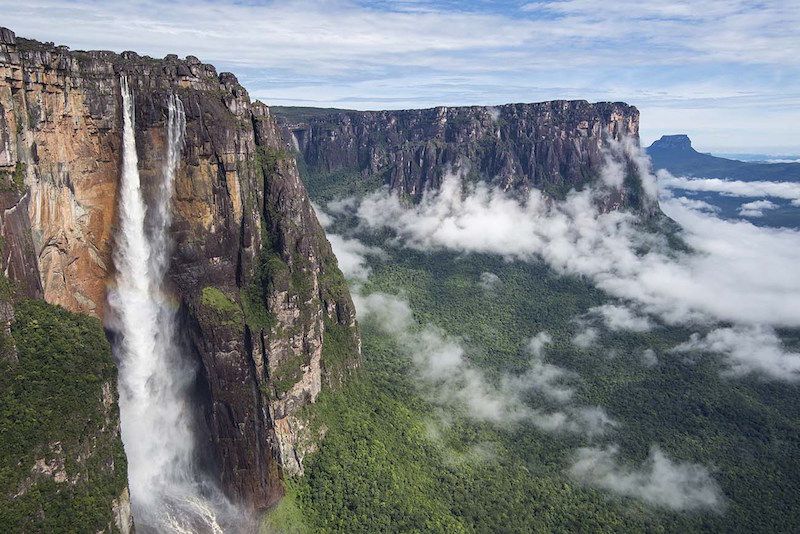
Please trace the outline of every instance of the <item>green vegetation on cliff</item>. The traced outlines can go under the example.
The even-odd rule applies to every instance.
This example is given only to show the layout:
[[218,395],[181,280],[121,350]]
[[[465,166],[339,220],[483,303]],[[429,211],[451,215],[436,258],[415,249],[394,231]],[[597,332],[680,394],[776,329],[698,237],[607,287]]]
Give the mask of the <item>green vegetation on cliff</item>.
[[118,498],[126,486],[126,462],[118,432],[119,417],[116,401],[116,371],[109,344],[99,321],[37,300],[24,300],[14,304],[16,319],[12,326],[13,340],[17,348],[18,362],[7,353],[0,355],[0,493],[0,531],[10,533],[55,532],[96,532],[112,525],[112,500]]
[[243,324],[244,318],[243,312],[239,305],[228,297],[218,288],[211,286],[207,286],[202,289],[200,301],[203,307],[215,314],[216,318],[220,323],[228,325],[239,325]]

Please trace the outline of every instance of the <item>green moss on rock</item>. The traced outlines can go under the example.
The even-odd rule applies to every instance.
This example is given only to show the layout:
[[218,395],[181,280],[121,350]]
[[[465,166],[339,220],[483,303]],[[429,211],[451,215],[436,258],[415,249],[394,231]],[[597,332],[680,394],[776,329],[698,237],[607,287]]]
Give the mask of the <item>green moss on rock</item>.
[[241,307],[218,288],[211,286],[207,286],[202,289],[200,302],[202,306],[213,313],[218,320],[223,324],[230,325],[240,325],[244,323],[244,314]]

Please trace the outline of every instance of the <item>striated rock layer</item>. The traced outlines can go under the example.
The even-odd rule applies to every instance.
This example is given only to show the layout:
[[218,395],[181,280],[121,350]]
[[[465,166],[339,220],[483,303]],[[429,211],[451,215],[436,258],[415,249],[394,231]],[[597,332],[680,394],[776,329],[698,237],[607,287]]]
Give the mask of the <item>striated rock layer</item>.
[[[558,198],[573,188],[579,189],[598,178],[608,153],[609,144],[631,138],[638,144],[639,111],[634,107],[623,103],[594,103],[558,100],[531,104],[511,104],[493,107],[441,107],[418,110],[384,111],[356,111],[282,107],[273,109],[281,124],[285,142],[300,154],[312,179],[323,182],[325,175],[357,174],[363,179],[378,178],[373,182],[386,184],[399,193],[418,199],[428,189],[438,188],[446,172],[463,172],[468,178],[486,180],[506,190],[526,191],[536,187]],[[629,185],[610,196],[608,208],[644,206],[634,179]]]
[[107,314],[106,289],[114,275],[111,261],[120,170],[122,121],[119,76],[125,74],[134,94],[137,150],[145,199],[156,194],[165,155],[167,99],[174,92],[182,100],[186,114],[186,141],[174,188],[172,234],[174,245],[168,278],[191,349],[201,363],[208,441],[218,475],[230,497],[261,510],[281,496],[283,473],[301,473],[304,452],[315,446],[318,436],[310,436],[301,409],[315,400],[323,387],[337,385],[359,363],[360,343],[352,302],[330,247],[312,209],[292,156],[287,152],[269,108],[251,99],[231,73],[220,73],[193,57],[154,59],[127,52],[79,52],[20,38],[3,28],[0,49],[0,169],[18,189],[16,196],[0,195],[5,210],[0,220],[5,243],[2,267],[28,295],[102,318],[113,331],[113,318]]

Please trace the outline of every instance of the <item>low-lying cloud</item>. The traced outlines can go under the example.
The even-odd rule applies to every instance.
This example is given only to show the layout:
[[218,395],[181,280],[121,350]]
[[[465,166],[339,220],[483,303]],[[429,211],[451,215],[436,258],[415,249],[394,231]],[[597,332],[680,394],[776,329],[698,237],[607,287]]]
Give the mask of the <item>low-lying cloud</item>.
[[678,177],[672,175],[662,170],[657,173],[659,186],[669,189],[678,189],[690,191],[719,193],[726,196],[759,198],[768,197],[790,200],[794,206],[800,206],[800,183],[793,182],[725,180],[716,178],[700,178]]
[[351,238],[347,238],[337,234],[327,234],[328,239],[337,258],[340,269],[346,278],[352,280],[363,281],[367,279],[371,272],[367,257],[380,258],[385,258],[386,254],[381,248],[366,245],[357,239]]
[[585,326],[573,336],[572,341],[576,346],[583,349],[587,349],[593,346],[599,338],[599,331],[593,327]]
[[485,291],[490,292],[494,291],[499,288],[502,284],[502,280],[495,274],[491,272],[482,272],[479,278],[479,284],[481,288]]
[[644,464],[637,468],[626,465],[619,461],[618,448],[610,446],[605,448],[581,448],[576,452],[574,461],[569,470],[570,475],[585,484],[609,490],[620,495],[637,498],[652,505],[679,511],[706,509],[721,510],[724,505],[724,499],[719,487],[706,468],[697,464],[671,461],[658,447],[652,447],[648,458]]
[[[666,242],[661,236],[643,231],[632,214],[617,211],[599,213],[594,203],[592,191],[572,192],[564,202],[553,202],[536,190],[520,201],[499,190],[480,184],[468,188],[467,196],[462,196],[462,181],[452,176],[446,178],[440,190],[426,194],[419,204],[407,207],[397,196],[381,191],[366,198],[358,208],[358,215],[369,227],[393,229],[405,245],[420,250],[447,249],[500,255],[509,259],[532,260],[542,258],[559,272],[591,277],[600,288],[617,297],[638,302],[646,312],[659,315],[669,322],[711,319],[790,326],[800,326],[800,278],[792,274],[800,261],[800,232],[786,229],[762,229],[742,221],[724,221],[668,200],[661,206],[686,229],[683,238],[697,253],[676,253],[667,249]],[[650,250],[643,254],[636,253],[643,247]]]
[[[547,349],[553,340],[547,332],[540,332],[528,340],[523,348],[529,357],[527,369],[519,375],[502,374],[491,379],[481,368],[471,363],[463,343],[435,326],[419,324],[415,319],[409,303],[400,297],[383,293],[362,294],[363,285],[357,284],[353,294],[360,321],[372,321],[383,332],[392,336],[411,359],[425,395],[444,413],[446,408],[454,409],[473,419],[503,425],[528,423],[545,432],[577,434],[596,440],[619,425],[601,407],[582,404],[576,397],[580,378],[576,373],[547,362]],[[649,504],[677,511],[706,509],[721,510],[724,504],[722,493],[706,468],[700,465],[673,461],[654,446],[647,461],[639,467],[632,467],[619,460],[616,446],[584,447],[576,451],[568,473],[582,483],[639,499]],[[597,341],[600,332],[593,325],[600,321],[610,330],[646,331],[655,326],[642,310],[642,304],[620,302],[593,307],[578,321],[582,328],[572,341],[587,348]],[[333,236],[333,247],[352,279],[360,281],[368,276],[367,255],[380,253],[356,240]],[[494,273],[483,272],[477,283],[489,292],[503,282]],[[652,348],[642,352],[642,365],[656,366],[659,360]],[[691,339],[692,346],[680,347],[679,351],[702,350],[705,340],[696,336]],[[527,259],[525,249],[514,252]]]
[[768,200],[760,200],[741,204],[738,212],[741,217],[758,218],[763,217],[765,210],[774,210],[780,206]]
[[574,401],[576,374],[544,361],[544,349],[551,341],[549,334],[541,333],[529,340],[525,348],[530,357],[528,369],[520,375],[503,375],[493,381],[478,367],[471,363],[461,342],[432,325],[418,325],[407,302],[399,297],[382,293],[360,294],[356,292],[353,297],[361,320],[373,320],[384,333],[394,336],[402,350],[407,351],[419,376],[426,385],[432,401],[437,405],[454,407],[475,420],[504,424],[527,422],[544,431],[558,433],[566,432],[594,436],[600,435],[616,424],[600,407],[582,405]]
[[[439,190],[427,192],[419,203],[411,206],[384,189],[365,198],[355,210],[364,227],[393,230],[397,243],[419,250],[446,250],[493,254],[509,259],[546,262],[557,272],[589,278],[601,289],[618,299],[618,304],[599,307],[591,311],[611,330],[645,331],[653,327],[650,315],[668,324],[713,325],[718,320],[748,327],[800,327],[800,278],[795,273],[800,261],[800,231],[789,229],[759,228],[744,220],[728,221],[714,216],[706,206],[696,206],[684,199],[662,198],[661,208],[683,227],[682,239],[692,250],[688,252],[671,249],[662,233],[644,231],[634,214],[615,210],[605,212],[598,209],[607,190],[572,191],[563,201],[555,201],[535,189],[521,198],[483,183],[465,184],[456,176],[446,176]],[[747,367],[738,356],[729,360],[734,367],[781,378],[759,362]],[[587,347],[597,339],[589,326],[573,339],[578,346]],[[635,160],[644,183],[654,183],[645,159]],[[612,162],[605,172],[621,172],[620,167]],[[614,188],[619,182],[607,177],[605,186]],[[750,207],[764,209],[764,203]]]
[[648,317],[639,315],[628,307],[619,305],[608,304],[590,308],[589,314],[594,315],[600,318],[608,329],[612,331],[627,331],[642,332],[651,330],[653,325]]
[[675,347],[672,351],[680,353],[699,351],[712,352],[726,355],[730,366],[730,374],[741,375],[753,372],[772,378],[794,382],[800,381],[800,353],[786,350],[774,330],[764,326],[736,326],[715,329],[703,336],[698,333],[693,334],[689,340]]
[[[699,211],[704,211],[710,213],[718,213],[720,210],[720,208],[709,203],[708,202],[696,199],[691,199],[684,197],[674,197],[674,200],[682,206],[691,209]],[[666,198],[670,198],[668,195]]]

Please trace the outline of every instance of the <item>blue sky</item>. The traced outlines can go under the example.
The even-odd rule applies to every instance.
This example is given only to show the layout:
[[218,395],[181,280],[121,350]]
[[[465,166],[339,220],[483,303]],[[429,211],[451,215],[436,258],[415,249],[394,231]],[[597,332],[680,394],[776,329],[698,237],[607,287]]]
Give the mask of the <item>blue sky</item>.
[[158,2],[71,0],[0,0],[1,24],[24,36],[65,44],[75,49],[135,50],[156,57],[193,54],[223,70],[234,71],[253,96],[271,104],[328,106],[362,109],[400,108],[541,101],[555,98],[623,101],[636,105],[642,111],[641,136],[644,144],[666,133],[688,133],[699,150],[723,152],[800,153],[800,0],[734,0],[680,1],[629,0],[454,1],[405,0],[292,2],[205,0]]

